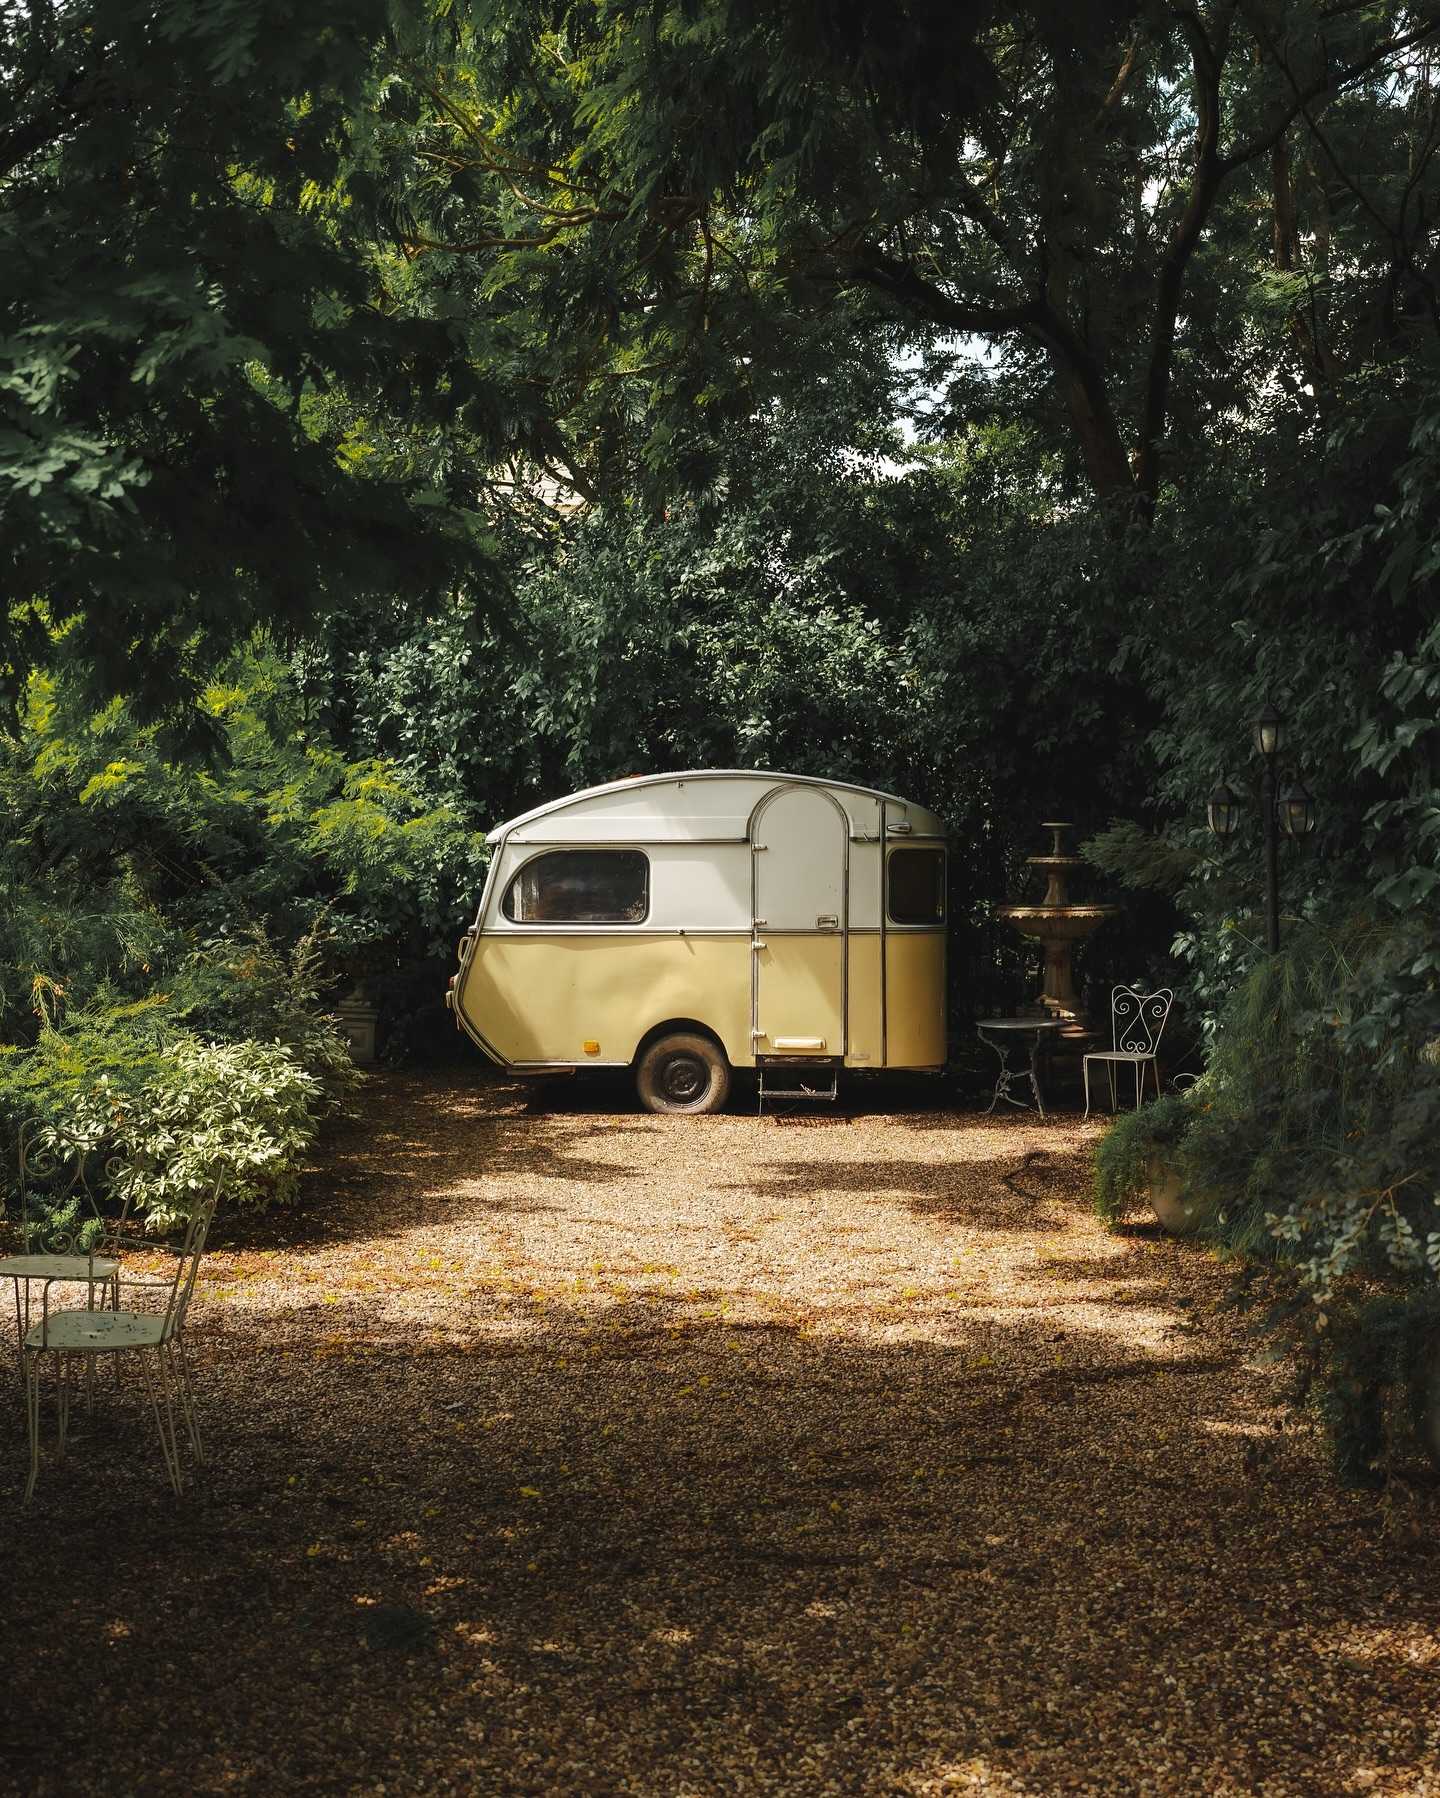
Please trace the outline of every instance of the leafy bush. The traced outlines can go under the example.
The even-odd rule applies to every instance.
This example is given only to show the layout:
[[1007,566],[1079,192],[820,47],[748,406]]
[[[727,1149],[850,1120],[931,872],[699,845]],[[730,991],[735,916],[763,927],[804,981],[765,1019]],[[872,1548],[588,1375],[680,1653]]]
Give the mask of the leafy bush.
[[78,1109],[103,1082],[116,1104],[128,1101],[163,1071],[173,1030],[166,1020],[166,997],[157,994],[145,1000],[106,1003],[104,998],[70,1016],[61,1028],[45,1025],[32,1047],[0,1044],[0,1180],[12,1190],[16,1174],[20,1127],[29,1119],[73,1129]]
[[1373,1486],[1383,1483],[1384,1466],[1397,1435],[1422,1428],[1421,1406],[1425,1397],[1420,1375],[1440,1335],[1440,1287],[1414,1292],[1376,1296],[1356,1305],[1343,1307],[1334,1328],[1317,1347],[1313,1370],[1323,1375],[1320,1404],[1330,1432],[1337,1472],[1348,1483]]
[[104,1146],[104,1159],[117,1158],[119,1170],[109,1197],[130,1201],[162,1226],[184,1215],[189,1195],[209,1188],[222,1173],[228,1202],[257,1207],[294,1198],[299,1162],[325,1117],[360,1080],[336,1021],[322,1010],[321,935],[310,931],[285,955],[258,926],[234,940],[216,939],[187,958],[172,989],[132,1001],[118,1000],[108,987],[57,1025],[45,1024],[32,1047],[0,1046],[0,1181],[14,1189],[19,1129],[28,1118],[58,1126]]
[[[430,803],[394,766],[373,757],[349,761],[309,719],[287,663],[260,644],[234,659],[205,694],[195,716],[209,753],[173,760],[173,744],[116,705],[95,716],[78,708],[61,682],[36,676],[16,729],[0,733],[0,803],[9,824],[0,848],[0,1037],[21,1045],[93,1006],[165,994],[176,1022],[207,1037],[277,1039],[296,1047],[304,1064],[342,1071],[332,1041],[296,1042],[342,986],[362,976],[377,983],[420,965],[423,996],[440,993],[457,923],[481,887],[483,838],[451,809]],[[406,991],[393,1002],[414,1007],[417,994]]]
[[326,1105],[322,1082],[279,1043],[208,1043],[185,1036],[170,1044],[162,1065],[138,1090],[121,1094],[105,1077],[73,1107],[75,1125],[116,1145],[121,1164],[114,1178],[113,1196],[128,1203],[154,1227],[165,1228],[186,1217],[194,1201],[220,1182],[227,1205],[260,1209],[294,1200],[302,1157],[314,1139]]
[[326,950],[333,939],[323,916],[286,951],[277,946],[262,923],[209,940],[187,958],[179,970],[171,1003],[171,1016],[208,1040],[275,1042],[288,1051],[297,1064],[318,1080],[328,1101],[337,1102],[361,1080],[342,1031],[325,1006],[336,984],[326,965]]
[[[1230,1241],[1254,1251],[1265,1241],[1294,1260],[1321,1319],[1339,1281],[1360,1271],[1405,1282],[1440,1275],[1440,1071],[1427,1049],[1436,1020],[1425,975],[1429,957],[1413,926],[1354,918],[1335,928],[1298,927],[1286,951],[1267,958],[1238,986],[1220,1014],[1203,1086],[1205,1107],[1184,1145],[1185,1166],[1195,1180],[1221,1197]],[[1416,990],[1407,1002],[1400,971],[1416,967]]]
[[1198,1108],[1190,1093],[1169,1094],[1134,1111],[1120,1113],[1098,1146],[1095,1155],[1092,1186],[1095,1209],[1101,1217],[1113,1222],[1146,1200],[1155,1164],[1170,1165],[1195,1120]]
[[1143,1197],[1157,1158],[1191,1190],[1216,1199],[1207,1233],[1251,1264],[1280,1264],[1287,1270],[1264,1321],[1289,1335],[1300,1356],[1305,1386],[1316,1388],[1343,1477],[1367,1481],[1383,1457],[1397,1408],[1390,1396],[1404,1390],[1417,1357],[1440,1326],[1440,959],[1434,927],[1359,914],[1330,929],[1314,924],[1293,928],[1285,951],[1262,959],[1235,987],[1216,1019],[1206,1074],[1188,1091],[1119,1118],[1097,1149],[1094,1184],[1097,1210],[1112,1220]]

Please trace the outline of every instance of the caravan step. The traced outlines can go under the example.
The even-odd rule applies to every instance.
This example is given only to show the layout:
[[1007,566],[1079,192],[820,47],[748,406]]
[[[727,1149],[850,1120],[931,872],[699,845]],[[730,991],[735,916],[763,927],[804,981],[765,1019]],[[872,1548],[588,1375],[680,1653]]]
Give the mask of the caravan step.
[[806,1102],[814,1101],[835,1102],[838,1095],[839,1060],[816,1063],[798,1063],[788,1060],[762,1058],[757,1064],[759,1109],[763,1115],[766,1099]]

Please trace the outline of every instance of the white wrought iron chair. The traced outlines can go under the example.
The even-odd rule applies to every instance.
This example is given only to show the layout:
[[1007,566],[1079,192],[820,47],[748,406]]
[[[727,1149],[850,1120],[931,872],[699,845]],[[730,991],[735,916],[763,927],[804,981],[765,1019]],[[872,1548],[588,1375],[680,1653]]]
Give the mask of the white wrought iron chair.
[[23,1502],[29,1503],[38,1480],[40,1453],[40,1366],[47,1353],[56,1356],[59,1457],[63,1457],[68,1433],[71,1363],[79,1360],[90,1370],[101,1357],[134,1354],[139,1361],[170,1482],[178,1497],[184,1488],[175,1416],[177,1398],[194,1462],[201,1466],[205,1458],[195,1412],[184,1345],[184,1323],[219,1195],[219,1185],[192,1212],[178,1246],[136,1241],[135,1247],[174,1255],[174,1271],[168,1277],[127,1278],[117,1271],[110,1290],[134,1286],[152,1295],[153,1309],[91,1308],[49,1313],[49,1280],[45,1283],[42,1319],[27,1332],[23,1346],[30,1461]]
[[22,1125],[19,1138],[19,1194],[17,1224],[20,1253],[0,1258],[0,1279],[9,1279],[13,1285],[18,1353],[21,1361],[30,1324],[31,1284],[85,1283],[88,1305],[93,1306],[96,1289],[108,1290],[113,1303],[119,1301],[113,1285],[120,1269],[115,1240],[125,1228],[128,1205],[111,1221],[101,1214],[90,1177],[101,1153],[98,1142],[56,1125],[32,1119]]
[[1085,1118],[1091,1114],[1090,1074],[1092,1061],[1106,1064],[1109,1076],[1112,1112],[1117,1108],[1115,1071],[1119,1064],[1133,1065],[1137,1111],[1142,1103],[1146,1067],[1153,1072],[1156,1097],[1161,1096],[1157,1057],[1158,1048],[1173,1000],[1173,989],[1144,993],[1126,985],[1116,985],[1111,995],[1112,1046],[1109,1050],[1088,1052],[1083,1055],[1082,1069],[1085,1091]]

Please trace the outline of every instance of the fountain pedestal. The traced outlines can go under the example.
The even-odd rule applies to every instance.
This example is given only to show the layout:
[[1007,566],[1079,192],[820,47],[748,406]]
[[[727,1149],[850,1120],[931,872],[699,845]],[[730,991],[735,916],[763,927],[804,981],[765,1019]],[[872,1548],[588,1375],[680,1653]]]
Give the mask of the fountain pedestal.
[[1046,893],[1038,903],[1010,903],[997,908],[997,915],[1012,924],[1020,933],[1040,943],[1044,959],[1043,985],[1036,1001],[1068,1025],[1062,1035],[1072,1041],[1090,1036],[1075,986],[1072,959],[1074,946],[1089,937],[1100,925],[1120,911],[1115,904],[1071,904],[1068,899],[1068,879],[1072,871],[1084,865],[1081,858],[1065,851],[1065,836],[1073,827],[1067,822],[1047,821],[1041,826],[1053,834],[1049,853],[1028,857],[1026,862],[1047,874]]

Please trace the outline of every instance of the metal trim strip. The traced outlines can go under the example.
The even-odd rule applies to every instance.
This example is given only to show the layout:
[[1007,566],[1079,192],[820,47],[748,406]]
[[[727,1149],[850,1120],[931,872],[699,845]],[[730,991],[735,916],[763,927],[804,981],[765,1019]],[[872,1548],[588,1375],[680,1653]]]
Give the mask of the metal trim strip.
[[519,1061],[504,1064],[511,1072],[542,1071],[563,1071],[576,1072],[599,1067],[618,1069],[628,1068],[632,1063],[623,1061],[605,1060],[587,1057],[584,1061]]
[[520,824],[564,809],[580,800],[630,789],[675,783],[679,787],[690,781],[729,779],[775,780],[789,785],[812,786],[831,792],[847,792],[883,802],[887,801],[908,807],[919,802],[906,800],[903,796],[853,783],[766,769],[733,769],[678,770],[670,773],[630,777],[588,788],[532,809],[498,825],[487,841],[493,840],[501,833],[508,834]]
[[742,836],[656,837],[638,835],[627,837],[611,837],[548,839],[519,836],[506,838],[505,843],[515,842],[517,847],[544,849],[644,849],[676,847],[711,846],[746,847],[750,839]]
[[[562,937],[603,937],[626,941],[648,938],[658,939],[747,939],[751,933],[747,927],[699,928],[651,925],[622,926],[606,924],[589,925],[541,924],[531,923],[502,928],[492,925],[481,933],[488,941],[551,940]],[[811,934],[830,935],[834,933],[818,931]]]
[[[630,927],[605,925],[530,925],[503,928],[488,927],[477,933],[488,941],[549,940],[564,936],[589,937],[608,937],[628,941],[644,938],[664,939],[677,938],[713,940],[750,939],[753,929],[745,927],[724,928],[712,927],[699,928],[651,925]],[[936,925],[899,925],[891,922],[886,926],[850,926],[847,935],[854,937],[882,936],[886,934],[946,935],[944,928]],[[808,929],[772,930],[766,925],[767,934],[778,936],[809,936],[838,939],[841,933],[836,929]]]

